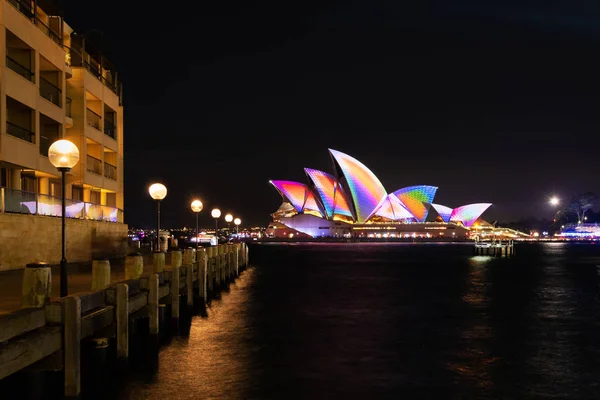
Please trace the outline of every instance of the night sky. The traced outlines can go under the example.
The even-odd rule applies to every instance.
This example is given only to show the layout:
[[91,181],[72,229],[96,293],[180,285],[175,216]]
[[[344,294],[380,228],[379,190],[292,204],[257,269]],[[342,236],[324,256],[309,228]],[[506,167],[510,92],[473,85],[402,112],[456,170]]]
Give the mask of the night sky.
[[425,0],[410,2],[365,0],[349,2],[306,1],[166,2],[135,7],[129,2],[106,0],[96,6],[77,0],[64,0],[66,22],[102,48],[124,82],[125,120],[125,218],[130,227],[154,227],[156,206],[147,193],[148,184],[159,180],[169,188],[162,209],[162,226],[174,228],[196,224],[188,205],[196,195],[205,203],[200,224],[211,227],[210,209],[214,207],[241,217],[244,223],[265,226],[282,201],[268,179],[306,180],[303,166],[333,172],[328,147],[346,152],[369,166],[389,192],[408,185],[425,184],[439,186],[435,202],[453,207],[472,202],[494,202],[483,218],[504,221],[525,217],[550,217],[554,214],[546,200],[554,193],[565,199],[578,192],[593,191],[599,194],[600,70],[600,3],[585,1],[490,0],[483,2]]

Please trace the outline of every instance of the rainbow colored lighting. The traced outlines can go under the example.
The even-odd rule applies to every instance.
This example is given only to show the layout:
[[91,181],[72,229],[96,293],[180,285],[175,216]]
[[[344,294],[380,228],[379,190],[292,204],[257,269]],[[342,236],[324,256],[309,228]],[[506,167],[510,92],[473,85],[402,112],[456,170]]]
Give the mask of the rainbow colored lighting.
[[431,205],[436,211],[442,219],[445,222],[449,222],[453,211],[453,209],[449,207],[437,204],[431,204]]
[[306,200],[307,192],[310,192],[308,186],[304,184],[299,182],[279,180],[273,180],[269,182],[278,190],[282,197],[283,197],[293,205],[297,212],[302,212]]
[[397,197],[390,193],[380,204],[375,210],[374,215],[380,216],[391,220],[396,221],[406,219],[410,219],[414,218],[412,214],[404,207]]
[[403,188],[398,190],[393,193],[400,201],[410,212],[418,222],[423,222],[426,220],[429,210],[427,205],[432,203],[433,199],[438,188],[434,186],[422,185],[412,186]]
[[475,221],[492,205],[489,203],[476,203],[462,206],[454,209],[450,217],[450,221],[458,221],[462,222],[464,226],[469,227],[475,223]]
[[351,156],[329,148],[329,151],[339,167],[346,180],[354,205],[356,212],[356,219],[358,223],[362,223],[366,221],[383,199],[387,196],[387,192],[377,177],[362,163]]
[[308,168],[304,168],[306,173],[313,183],[320,198],[326,214],[328,218],[332,218],[335,214],[353,217],[353,216],[344,194],[335,177],[325,172],[318,170]]

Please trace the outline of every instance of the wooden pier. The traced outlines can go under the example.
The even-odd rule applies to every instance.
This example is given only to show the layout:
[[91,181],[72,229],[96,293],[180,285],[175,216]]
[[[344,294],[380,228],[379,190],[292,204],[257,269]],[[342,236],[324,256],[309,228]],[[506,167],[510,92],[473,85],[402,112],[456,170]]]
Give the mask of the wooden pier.
[[493,239],[489,241],[476,240],[474,249],[475,255],[491,256],[496,257],[515,256],[514,247],[514,243],[512,239],[506,240]]
[[[0,316],[0,380],[21,370],[38,371],[51,371],[64,370],[65,397],[77,397],[81,391],[81,344],[83,340],[98,340],[102,338],[115,338],[117,358],[127,359],[129,355],[130,325],[137,320],[146,319],[150,335],[158,335],[163,324],[172,321],[161,321],[159,309],[170,306],[172,319],[178,320],[180,313],[180,298],[185,297],[188,308],[194,306],[194,301],[206,305],[207,300],[228,283],[236,278],[242,270],[248,266],[249,251],[246,243],[235,243],[204,248],[172,252],[170,268],[165,268],[164,253],[155,253],[152,273],[141,277],[140,256],[128,256],[126,271],[127,280],[111,285],[106,279],[106,263],[94,264],[92,287],[100,289],[85,293],[79,293],[49,302],[49,292],[40,296],[40,289],[44,283],[38,279],[37,285],[28,292],[24,286],[23,309]],[[32,268],[26,268],[24,278],[35,283],[34,277],[39,276],[47,280],[43,265],[32,264]]]

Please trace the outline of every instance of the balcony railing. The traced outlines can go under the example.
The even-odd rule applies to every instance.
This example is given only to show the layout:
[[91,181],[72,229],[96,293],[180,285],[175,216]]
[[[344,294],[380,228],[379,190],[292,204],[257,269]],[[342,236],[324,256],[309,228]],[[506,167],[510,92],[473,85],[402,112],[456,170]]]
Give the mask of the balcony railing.
[[61,108],[62,91],[59,87],[40,76],[40,95],[46,99]]
[[48,152],[49,148],[53,141],[48,137],[42,134],[40,134],[40,154],[46,157],[48,157]]
[[29,69],[31,68],[24,66],[14,59],[7,55],[6,58],[6,64],[8,68],[9,68],[26,79],[32,82],[33,82],[34,78],[34,72]]
[[108,136],[114,139],[116,139],[116,128],[114,124],[110,121],[106,120],[104,122],[104,133]]
[[72,99],[68,97],[66,97],[66,101],[65,108],[66,116],[70,118],[72,117],[72,112],[71,108],[72,104]]
[[87,155],[87,171],[100,175],[102,175],[102,162],[101,160],[89,155]]
[[43,32],[59,45],[62,45],[62,38],[58,32],[56,32],[51,28],[40,20],[39,17],[36,17],[35,10],[32,6],[32,2],[27,0],[7,0],[12,5],[34,24]]
[[[3,187],[0,187],[0,212],[7,213],[15,213],[37,215],[60,217],[62,216],[62,202],[61,198]],[[88,203],[81,201],[66,199],[66,212],[65,216],[69,218],[99,220],[109,222],[123,222],[123,212],[118,208]]]
[[87,124],[99,130],[101,129],[100,126],[102,118],[100,115],[91,110],[91,109],[87,108],[86,119],[87,117]]
[[105,162],[104,165],[104,175],[105,177],[113,180],[117,180],[117,170],[116,166],[110,164]]
[[31,143],[35,143],[35,133],[34,133],[27,129],[19,126],[7,121],[6,126],[7,134],[29,142]]

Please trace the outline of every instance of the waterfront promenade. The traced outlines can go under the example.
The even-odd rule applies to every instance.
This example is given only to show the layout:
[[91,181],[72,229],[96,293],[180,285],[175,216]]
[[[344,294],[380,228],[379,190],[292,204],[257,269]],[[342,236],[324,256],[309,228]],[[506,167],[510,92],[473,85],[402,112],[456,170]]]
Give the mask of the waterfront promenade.
[[[17,310],[21,308],[21,293],[22,289],[23,269],[17,270],[0,272],[0,315]],[[69,294],[73,294],[91,291],[92,279],[92,263],[91,262],[73,263],[69,265],[68,281],[69,287]],[[111,282],[114,283],[125,280],[125,263],[124,259],[111,260]],[[56,301],[59,297],[60,291],[60,265],[53,265],[51,269],[52,271],[52,282],[51,299]],[[142,253],[144,260],[144,275],[148,275],[152,270],[152,253]],[[170,253],[166,253],[166,266],[170,267]]]

